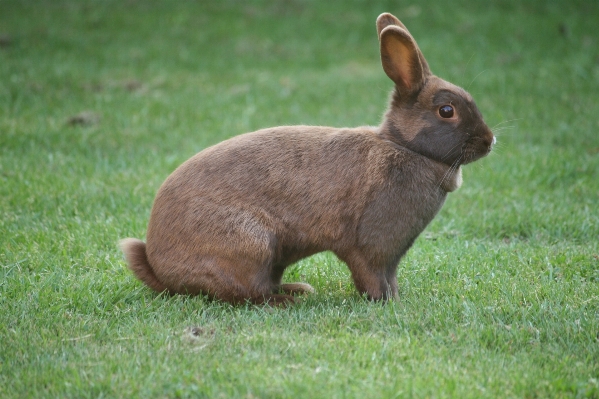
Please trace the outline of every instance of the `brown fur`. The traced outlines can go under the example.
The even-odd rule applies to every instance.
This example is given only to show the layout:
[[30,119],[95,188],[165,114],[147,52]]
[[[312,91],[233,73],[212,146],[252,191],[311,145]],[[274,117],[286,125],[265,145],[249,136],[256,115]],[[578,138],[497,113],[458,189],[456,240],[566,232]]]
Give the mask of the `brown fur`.
[[[397,297],[396,269],[401,258],[444,203],[446,195],[461,185],[461,165],[486,155],[491,149],[494,138],[468,93],[432,74],[416,43],[403,24],[390,14],[382,14],[377,21],[383,69],[396,84],[390,107],[380,127],[336,128],[313,126],[282,126],[240,135],[200,152],[183,164],[169,176],[157,193],[147,232],[147,244],[135,239],[125,239],[121,246],[135,275],[154,290],[185,294],[203,294],[232,303],[252,302],[279,305],[294,301],[294,294],[314,291],[307,283],[280,284],[286,266],[315,253],[330,250],[348,265],[358,291],[373,299]],[[455,107],[455,117],[443,119],[438,111],[443,104]]]

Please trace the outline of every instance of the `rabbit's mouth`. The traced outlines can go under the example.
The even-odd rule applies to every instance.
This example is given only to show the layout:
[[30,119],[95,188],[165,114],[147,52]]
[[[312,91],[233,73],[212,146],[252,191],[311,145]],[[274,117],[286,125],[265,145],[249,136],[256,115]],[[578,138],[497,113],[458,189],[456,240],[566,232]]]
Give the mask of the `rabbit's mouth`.
[[488,136],[482,137],[476,137],[472,138],[465,143],[462,148],[461,158],[462,158],[461,164],[467,164],[475,161],[489,154],[496,142],[496,138],[490,131]]

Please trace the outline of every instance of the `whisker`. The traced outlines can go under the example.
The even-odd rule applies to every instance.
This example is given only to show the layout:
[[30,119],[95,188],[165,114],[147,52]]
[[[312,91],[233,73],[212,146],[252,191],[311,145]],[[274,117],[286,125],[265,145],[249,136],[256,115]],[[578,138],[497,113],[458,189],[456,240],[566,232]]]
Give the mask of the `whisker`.
[[448,177],[452,176],[460,165],[460,160],[462,159],[463,155],[461,154],[459,158],[454,161],[450,167],[445,173],[442,178],[437,187],[440,188],[446,180]]
[[494,131],[493,130],[493,134],[496,136],[502,136],[506,134],[510,134],[515,132],[514,131],[510,129],[502,129]]
[[493,130],[497,127],[503,124],[520,120],[522,120],[525,118],[517,118],[515,119],[507,120],[496,124],[496,125],[491,128],[491,130]]
[[467,70],[469,65],[475,54],[476,53],[472,53],[472,54],[469,59],[467,63],[466,64],[465,68],[463,70],[462,75],[460,80],[463,81],[464,81],[464,75],[466,74],[466,70]]
[[510,129],[517,127],[514,125],[510,126],[505,126],[493,129],[492,131],[494,132]]
[[470,84],[468,85],[466,90],[468,91],[470,86],[471,86],[474,81],[483,73],[489,70],[487,69],[480,72],[480,73],[476,75],[474,79],[470,82]]
[[443,161],[448,157],[455,148],[462,145],[464,143],[458,143],[450,149],[441,159]]
[[498,142],[493,146],[493,150],[487,155],[492,155],[496,154],[500,155],[503,154],[503,150],[504,150],[506,146],[503,144],[506,144],[502,142]]
[[[486,156],[488,157],[492,157],[499,156],[503,155],[503,151],[502,153],[503,148],[495,148]],[[477,164],[476,162],[475,164]]]

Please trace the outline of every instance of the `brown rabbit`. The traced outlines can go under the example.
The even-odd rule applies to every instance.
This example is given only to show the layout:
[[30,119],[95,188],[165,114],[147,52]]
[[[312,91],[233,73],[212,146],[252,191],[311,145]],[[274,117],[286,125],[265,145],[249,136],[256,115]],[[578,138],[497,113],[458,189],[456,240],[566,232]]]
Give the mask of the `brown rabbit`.
[[447,194],[462,185],[460,165],[477,160],[490,152],[495,140],[470,95],[464,90],[433,75],[411,34],[397,18],[386,13],[378,16],[377,25],[383,69],[395,84],[390,106],[380,127],[338,128],[311,126],[282,126],[240,135],[202,151],[184,163],[169,176],[157,193],[147,232],[147,244],[131,238],[121,241],[121,247],[134,274],[155,291],[185,294],[203,294],[232,303],[246,302],[278,304],[295,301],[291,294],[314,291],[304,283],[280,284],[285,268],[303,258],[329,249],[348,265],[358,291],[375,300],[396,297],[398,293],[396,271],[399,261],[444,203]]

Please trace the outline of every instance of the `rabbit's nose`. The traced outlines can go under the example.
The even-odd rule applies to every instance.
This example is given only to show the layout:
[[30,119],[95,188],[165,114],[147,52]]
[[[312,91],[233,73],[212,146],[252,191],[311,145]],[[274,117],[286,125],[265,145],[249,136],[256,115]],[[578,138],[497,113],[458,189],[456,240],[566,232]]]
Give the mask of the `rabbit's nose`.
[[495,145],[497,141],[496,136],[493,136],[492,143],[491,145],[493,146]]

